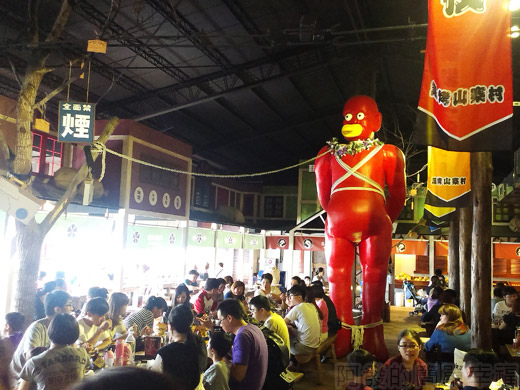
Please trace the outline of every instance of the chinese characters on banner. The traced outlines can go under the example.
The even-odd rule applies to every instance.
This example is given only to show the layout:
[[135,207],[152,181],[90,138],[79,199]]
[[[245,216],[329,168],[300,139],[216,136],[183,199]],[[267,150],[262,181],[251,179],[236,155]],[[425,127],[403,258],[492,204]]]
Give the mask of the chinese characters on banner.
[[485,151],[510,150],[512,143],[512,72],[509,0],[429,0],[428,30],[424,69],[416,126],[416,139],[418,143],[453,151]]
[[91,103],[73,102],[59,102],[58,141],[63,142],[90,143],[93,141],[95,114],[95,104]]
[[428,147],[428,174],[427,193],[425,202],[424,216],[426,220],[444,222],[449,220],[457,207],[464,207],[469,205],[471,200],[470,193],[471,189],[470,166],[470,153],[466,152],[457,152],[447,151],[433,147]]

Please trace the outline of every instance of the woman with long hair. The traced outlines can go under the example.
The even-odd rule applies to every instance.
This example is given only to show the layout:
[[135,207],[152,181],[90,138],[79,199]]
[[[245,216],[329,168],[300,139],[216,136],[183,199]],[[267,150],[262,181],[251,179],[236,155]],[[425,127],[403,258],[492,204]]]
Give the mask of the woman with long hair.
[[453,353],[455,348],[464,351],[468,351],[471,347],[471,331],[465,323],[464,323],[461,310],[455,304],[444,304],[439,309],[440,319],[430,339],[425,345],[425,350],[429,351],[433,349],[434,345],[440,346],[442,352]]
[[194,334],[191,330],[191,326],[193,321],[193,312],[187,307],[182,304],[173,308],[168,318],[170,338],[171,343],[160,349],[151,369],[169,374],[182,389],[203,389],[201,379],[207,365],[207,353],[204,340],[199,336]]
[[178,305],[183,305],[192,310],[193,306],[190,302],[190,292],[186,285],[182,284],[181,284],[176,287],[173,303],[173,307],[180,306]]
[[108,318],[112,320],[112,324],[111,333],[112,339],[117,334],[122,336],[126,336],[127,331],[126,327],[122,324],[122,317],[125,316],[129,302],[129,299],[127,295],[121,292],[115,292],[110,296],[109,303],[109,307]]

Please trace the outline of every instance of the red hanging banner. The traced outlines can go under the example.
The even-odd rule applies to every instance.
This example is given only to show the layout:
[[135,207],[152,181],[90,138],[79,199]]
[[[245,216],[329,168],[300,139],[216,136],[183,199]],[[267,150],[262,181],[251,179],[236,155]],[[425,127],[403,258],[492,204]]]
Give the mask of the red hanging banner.
[[416,141],[421,144],[434,146],[442,149],[456,151],[483,151],[510,150],[512,146],[512,118],[513,112],[511,42],[509,0],[429,0],[428,30],[424,70],[418,109]]

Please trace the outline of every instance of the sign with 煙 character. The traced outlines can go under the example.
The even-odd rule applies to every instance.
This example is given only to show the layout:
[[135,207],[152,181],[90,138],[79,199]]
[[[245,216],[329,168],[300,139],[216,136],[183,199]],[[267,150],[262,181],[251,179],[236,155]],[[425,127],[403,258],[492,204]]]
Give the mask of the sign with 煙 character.
[[95,114],[95,104],[91,103],[77,102],[59,102],[58,142],[90,143],[93,141]]
[[512,71],[509,0],[429,0],[428,7],[429,12],[426,50],[422,83],[416,125],[416,139],[418,143],[432,146],[451,151],[483,151],[510,150],[512,143],[512,118],[513,110]]

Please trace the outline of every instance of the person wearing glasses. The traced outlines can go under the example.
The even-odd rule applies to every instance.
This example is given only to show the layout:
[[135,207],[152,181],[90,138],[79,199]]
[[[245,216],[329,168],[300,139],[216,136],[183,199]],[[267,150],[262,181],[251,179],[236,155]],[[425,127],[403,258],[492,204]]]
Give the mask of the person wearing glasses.
[[321,331],[318,309],[315,304],[305,302],[305,288],[298,286],[293,286],[288,292],[288,304],[291,308],[284,319],[289,328],[289,333],[291,337],[290,351],[292,355],[311,354],[319,347]]
[[417,332],[405,329],[398,335],[398,349],[400,354],[386,361],[381,370],[378,382],[378,389],[385,390],[400,390],[404,388],[410,388],[421,389],[427,378],[427,366],[425,362],[418,357],[422,344]]
[[21,372],[25,364],[31,356],[31,350],[37,347],[43,347],[47,348],[50,344],[49,336],[47,331],[50,323],[55,316],[62,313],[67,314],[73,310],[71,296],[64,291],[58,290],[54,290],[47,295],[45,299],[45,311],[46,317],[32,323],[25,332],[13,356],[10,367],[13,374],[18,379]]

